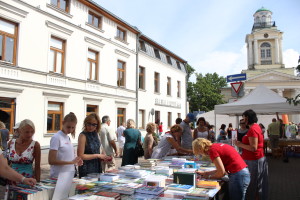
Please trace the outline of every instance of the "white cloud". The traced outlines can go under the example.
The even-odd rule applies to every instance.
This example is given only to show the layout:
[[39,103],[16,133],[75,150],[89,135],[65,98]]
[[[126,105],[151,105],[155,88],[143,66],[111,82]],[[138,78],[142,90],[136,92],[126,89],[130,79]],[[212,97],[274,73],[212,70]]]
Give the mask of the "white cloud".
[[299,54],[300,53],[293,49],[288,49],[283,52],[283,61],[285,65],[286,68],[296,67],[298,64]]
[[238,74],[244,69],[247,69],[247,54],[246,43],[240,50],[240,52],[234,52],[218,51],[214,51],[200,58],[195,62],[191,64],[195,69],[197,73],[201,73],[204,74],[209,73],[213,73],[215,72],[221,76],[222,76],[226,77],[227,75]]

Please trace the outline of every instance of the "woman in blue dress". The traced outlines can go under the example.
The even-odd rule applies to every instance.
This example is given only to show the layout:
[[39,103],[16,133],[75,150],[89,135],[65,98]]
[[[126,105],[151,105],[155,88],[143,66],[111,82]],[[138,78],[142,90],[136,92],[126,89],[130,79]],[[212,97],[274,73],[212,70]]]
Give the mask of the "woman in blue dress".
[[141,134],[139,130],[137,129],[135,129],[135,124],[134,120],[130,119],[128,119],[127,122],[127,128],[124,130],[123,135],[125,138],[125,142],[123,152],[122,162],[122,166],[129,165],[133,165],[137,163],[138,161],[138,156],[135,151],[135,148],[139,138],[141,138]]

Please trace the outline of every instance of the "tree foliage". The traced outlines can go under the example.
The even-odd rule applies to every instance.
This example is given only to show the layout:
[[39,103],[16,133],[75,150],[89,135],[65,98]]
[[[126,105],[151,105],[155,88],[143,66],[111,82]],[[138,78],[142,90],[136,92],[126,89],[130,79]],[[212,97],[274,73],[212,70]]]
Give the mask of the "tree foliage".
[[[196,78],[196,82],[195,83],[188,81],[187,92],[187,94],[191,111],[195,111],[199,110],[208,112],[209,111],[213,110],[215,105],[225,103],[222,99],[221,90],[220,91],[221,88],[226,86],[226,80],[224,77],[220,76],[216,73],[210,74],[212,73],[209,73],[205,74],[205,76],[200,73],[195,73]],[[188,77],[192,76],[191,75],[195,70],[190,66],[192,69],[190,75],[188,72]]]

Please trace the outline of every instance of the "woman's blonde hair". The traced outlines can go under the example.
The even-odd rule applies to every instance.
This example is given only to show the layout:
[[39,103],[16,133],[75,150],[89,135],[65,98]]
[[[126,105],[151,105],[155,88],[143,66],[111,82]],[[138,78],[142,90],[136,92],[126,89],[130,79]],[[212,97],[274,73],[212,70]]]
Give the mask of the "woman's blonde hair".
[[0,129],[5,129],[6,128],[5,124],[1,121],[0,122]]
[[85,131],[86,131],[86,129],[87,123],[94,119],[98,122],[97,123],[96,132],[99,133],[101,128],[101,124],[100,117],[99,118],[98,114],[94,113],[89,114],[86,118],[85,118],[82,130]]
[[193,153],[196,155],[201,155],[201,151],[202,153],[203,151],[204,155],[207,155],[211,145],[212,145],[211,141],[208,140],[204,138],[198,138],[194,140],[192,144],[193,149]]
[[127,122],[127,128],[135,128],[135,123],[133,119],[128,119]]
[[19,130],[22,130],[25,126],[29,125],[34,131],[35,133],[35,126],[33,122],[29,119],[25,119],[21,121],[19,126]]
[[173,125],[170,129],[170,131],[171,133],[176,132],[182,132],[183,131],[180,125],[177,124]]
[[147,124],[146,129],[147,133],[154,133],[154,132],[156,128],[156,127],[155,123],[150,122],[150,123]]
[[[76,115],[72,112],[71,112],[65,116],[63,120],[64,123],[69,122],[73,122],[77,124],[77,119]],[[75,128],[74,130],[71,134],[74,139],[75,137]]]

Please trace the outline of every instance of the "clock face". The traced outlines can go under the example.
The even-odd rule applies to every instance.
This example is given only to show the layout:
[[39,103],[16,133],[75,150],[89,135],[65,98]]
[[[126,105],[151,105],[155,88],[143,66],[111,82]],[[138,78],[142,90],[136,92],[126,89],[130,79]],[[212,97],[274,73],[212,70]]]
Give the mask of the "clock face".
[[264,35],[264,38],[268,38],[269,36],[266,32]]

